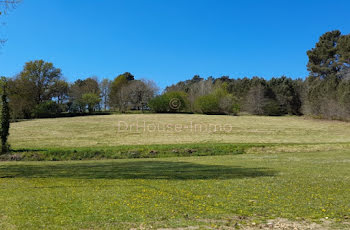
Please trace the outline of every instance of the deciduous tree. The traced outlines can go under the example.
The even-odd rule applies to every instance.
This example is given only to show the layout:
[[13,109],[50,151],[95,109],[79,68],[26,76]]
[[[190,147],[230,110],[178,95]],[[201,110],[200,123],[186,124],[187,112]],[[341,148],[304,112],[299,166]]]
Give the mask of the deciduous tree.
[[37,60],[35,61],[31,61],[26,63],[20,75],[20,76],[23,81],[27,81],[30,86],[33,90],[33,97],[36,104],[39,104],[44,101],[51,100],[54,95],[54,86],[57,81],[61,79],[62,75],[60,69],[55,67],[52,63],[41,60]]

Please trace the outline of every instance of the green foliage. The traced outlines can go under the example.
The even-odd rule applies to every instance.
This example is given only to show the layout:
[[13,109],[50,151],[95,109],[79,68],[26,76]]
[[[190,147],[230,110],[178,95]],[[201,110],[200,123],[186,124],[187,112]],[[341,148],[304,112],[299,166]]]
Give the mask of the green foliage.
[[1,125],[0,134],[2,147],[1,152],[3,154],[7,153],[9,151],[9,147],[7,142],[9,134],[10,126],[10,110],[8,102],[7,91],[7,80],[4,78],[1,79],[2,84],[1,107]]
[[109,93],[109,103],[112,108],[119,108],[120,111],[124,112],[125,109],[126,111],[126,103],[125,103],[128,92],[125,89],[129,82],[134,81],[134,77],[131,73],[127,72],[117,76],[112,82],[111,85],[111,89]]
[[[280,115],[284,114],[299,115],[301,114],[301,108],[302,104],[300,92],[298,90],[298,81],[294,81],[290,78],[283,76],[279,78],[273,78],[268,82],[269,86],[273,92],[276,100],[273,102],[275,105],[275,110],[274,114],[278,113]],[[271,107],[271,101],[269,106]]]
[[214,94],[208,94],[210,95],[205,95],[198,98],[197,97],[196,103],[196,107],[201,113],[206,114],[221,114],[219,106],[219,98]]
[[100,99],[99,95],[92,93],[82,94],[82,103],[83,103],[88,106],[87,107],[89,112],[90,113],[94,112],[95,109],[99,104],[101,100],[101,97]]
[[123,86],[128,82],[127,78],[125,74],[120,74],[122,75],[117,76],[112,83],[112,91],[115,91],[112,93],[115,93]]
[[148,104],[152,111],[160,113],[164,113],[171,112],[171,113],[176,112],[186,112],[188,108],[188,103],[187,94],[184,92],[177,91],[173,91],[171,92],[167,92],[152,99]]
[[55,68],[53,64],[42,60],[34,60],[26,63],[20,74],[8,81],[8,93],[11,112],[13,119],[24,118],[31,118],[32,115],[36,113],[35,111],[41,103],[54,100],[56,99],[59,103],[63,103],[67,96],[68,87],[68,83],[63,80],[62,79],[61,69]]
[[333,119],[350,120],[350,105],[348,100],[346,99],[349,94],[348,84],[350,69],[350,35],[341,35],[340,31],[333,31],[326,33],[320,37],[319,41],[313,49],[308,52],[309,59],[308,68],[310,75],[306,80],[304,109],[306,114],[327,119]]
[[52,96],[57,99],[58,104],[62,104],[68,99],[69,87],[69,83],[63,80],[56,80],[53,84],[50,90],[52,91]]
[[280,116],[284,113],[280,105],[276,100],[271,99],[266,101],[265,102],[263,106],[264,115],[271,116]]
[[53,96],[54,92],[53,87],[56,81],[60,80],[62,76],[60,69],[54,67],[52,63],[41,60],[31,61],[26,63],[24,67],[22,72],[20,73],[20,77],[23,81],[27,81],[27,86],[31,88],[33,99],[37,105],[44,101],[51,100]]
[[29,161],[57,161],[80,160],[114,159],[150,158],[186,157],[195,156],[233,155],[245,153],[250,148],[262,146],[258,144],[222,144],[208,143],[206,144],[173,144],[151,145],[129,145],[113,147],[93,147],[85,148],[87,147],[69,148],[50,148],[33,150],[29,149],[21,150],[16,153],[3,156],[0,160]]
[[235,115],[239,112],[240,108],[238,101],[233,95],[228,93],[226,89],[227,85],[225,84],[215,90],[213,93],[199,97],[197,99],[195,103],[196,103],[196,110],[204,114],[231,114]]
[[62,109],[60,105],[53,101],[45,101],[47,102],[42,102],[42,103],[38,105],[34,108],[32,117],[39,118],[50,118],[57,117],[62,111]]
[[350,113],[350,81],[343,81],[339,84],[338,89],[338,97],[340,101],[340,102],[345,109]]
[[338,41],[341,36],[340,31],[336,30],[334,31],[328,32],[324,34],[320,37],[319,41],[314,48],[306,52],[309,58],[309,61],[307,65],[308,69],[314,76],[325,77],[330,74],[336,74],[343,64],[337,57],[338,49],[337,45]]
[[338,50],[340,61],[341,63],[345,63],[350,64],[350,34],[346,35],[344,35],[340,37],[339,41],[337,46],[339,50]]
[[[85,112],[88,105],[89,103],[90,105],[90,110],[93,110],[95,106],[94,103],[97,99],[94,99],[95,96],[91,96],[91,94],[99,96],[101,92],[99,88],[99,85],[96,79],[92,78],[88,78],[84,80],[80,79],[76,80],[69,90],[69,103],[68,107],[70,112],[77,113],[75,112],[83,113]],[[85,100],[83,99],[83,95],[86,95],[84,94],[89,94],[90,96],[86,96]]]
[[150,101],[148,105],[152,111],[156,112],[157,113],[163,113],[168,111],[169,105],[169,101],[167,97],[163,95],[158,95],[160,96],[157,96]]

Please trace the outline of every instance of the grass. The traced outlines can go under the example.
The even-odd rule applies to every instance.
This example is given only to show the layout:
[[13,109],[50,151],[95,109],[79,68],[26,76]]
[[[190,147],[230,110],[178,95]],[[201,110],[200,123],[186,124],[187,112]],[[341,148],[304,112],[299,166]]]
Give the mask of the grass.
[[296,152],[334,151],[339,150],[350,150],[350,143],[328,143],[324,144],[318,143],[308,143],[302,144],[298,143],[284,144],[275,144],[271,143],[263,144],[247,144],[249,143],[237,144],[209,143],[202,143],[200,144],[175,144],[153,145],[126,145],[110,147],[93,147],[63,148],[31,149],[17,149],[8,154],[0,155],[0,161],[56,161],[79,160],[123,159],[138,158],[157,158],[178,157],[201,156],[231,155],[249,153],[273,153]]
[[[350,143],[350,123],[335,121],[327,121],[307,119],[302,117],[284,117],[232,116],[216,116],[176,114],[127,114],[122,115],[88,116],[67,118],[45,119],[26,121],[11,124],[10,142],[13,148],[18,149],[22,148],[37,149],[59,148],[100,147],[112,147],[124,145],[146,145],[220,143],[297,143]],[[175,131],[175,125],[181,127]],[[139,128],[135,129],[138,120]],[[147,126],[144,132],[144,121]],[[158,127],[160,131],[152,131]],[[215,124],[217,128],[216,133],[214,129]],[[166,125],[171,127],[165,130]],[[130,130],[125,130],[127,125]]]
[[[0,229],[124,229],[135,228],[142,229],[192,226],[206,229],[250,227],[259,228],[284,227],[304,229],[314,225],[314,229],[331,228],[350,229],[350,122],[312,120],[302,117],[211,116],[178,114],[120,114],[104,116],[91,116],[23,121],[11,124],[10,143],[14,150],[10,155],[1,156],[0,160],[28,160],[0,162]],[[135,127],[138,120],[140,128]],[[147,125],[144,131],[143,122]],[[272,226],[265,223],[272,222]]]
[[237,117],[229,116],[212,116],[181,114],[120,114],[118,115],[92,116],[35,120],[18,122],[11,125],[10,143],[14,151],[10,154],[0,157],[0,160],[32,160],[36,161],[49,160],[57,161],[66,160],[148,158],[161,158],[173,156],[200,156],[234,154],[267,152],[324,151],[350,149],[350,123],[335,121],[324,121],[307,119],[303,117],[271,117],[241,116]]
[[238,155],[153,159],[137,159],[98,161],[66,162],[4,162],[0,164],[0,227],[4,229],[10,228],[31,229],[43,228],[48,229],[92,229],[128,228],[175,227],[196,226],[217,228],[224,225],[234,227],[238,224],[251,226],[254,222],[258,224],[273,218],[284,218],[296,221],[304,220],[318,222],[327,219],[331,221],[331,228],[336,226],[349,227],[346,223],[350,213],[350,151],[334,151],[330,152],[266,154],[244,154]]
[[14,160],[18,161],[22,160],[35,161],[45,161],[80,160],[107,159],[117,159],[140,158],[161,158],[179,156],[198,156],[217,155],[240,154],[244,153],[245,149],[252,146],[261,146],[259,145],[253,145],[245,144],[241,145],[237,144],[211,144],[180,144],[176,145],[172,144],[168,145],[147,145],[143,146],[139,145],[128,146],[102,147],[89,147],[67,148],[30,149],[22,149],[12,150],[11,153],[0,156],[0,160]]

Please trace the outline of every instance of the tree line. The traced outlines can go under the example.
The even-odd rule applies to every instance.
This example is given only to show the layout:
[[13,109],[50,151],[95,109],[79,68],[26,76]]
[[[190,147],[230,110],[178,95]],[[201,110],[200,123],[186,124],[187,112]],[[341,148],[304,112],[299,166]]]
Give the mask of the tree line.
[[51,63],[40,60],[36,60],[25,63],[23,70],[17,76],[7,79],[7,89],[12,119],[21,119],[51,117],[56,117],[65,114],[72,114],[93,113],[99,111],[113,111],[118,110],[122,112],[132,109],[145,110],[148,103],[156,94],[158,89],[153,81],[145,80],[136,80],[132,74],[127,72],[119,75],[113,80],[105,79],[99,81],[97,77],[91,77],[84,79],[78,79],[71,84],[63,79],[61,69],[57,68]]
[[314,48],[306,52],[309,58],[307,66],[310,75],[304,79],[294,79],[284,76],[268,80],[258,77],[233,79],[227,76],[203,78],[197,75],[190,80],[182,81],[167,87],[162,94],[158,95],[158,88],[152,80],[136,80],[134,76],[128,72],[119,75],[112,80],[106,79],[100,80],[96,77],[80,79],[70,83],[63,79],[61,69],[57,68],[51,63],[40,60],[30,61],[25,64],[22,71],[16,76],[6,80],[7,92],[12,119],[54,117],[64,114],[70,114],[93,113],[99,111],[116,111],[125,112],[129,110],[148,110],[161,113],[176,112],[212,114],[228,114],[235,115],[242,113],[276,116],[289,114],[294,115],[309,115],[322,118],[350,120],[350,35],[342,35],[340,31],[332,31],[324,34],[320,37]]
[[[350,120],[350,35],[342,35],[340,31],[336,30],[323,34],[313,49],[306,51],[309,59],[307,66],[310,75],[304,79],[294,79],[284,76],[267,80],[257,77],[250,78],[232,79],[227,76],[216,78],[211,77],[204,79],[199,76],[194,76],[191,80],[181,81],[171,86],[167,87],[164,94],[156,97],[150,104],[151,108],[157,112],[178,112],[176,111],[210,114],[231,114],[235,115],[240,112],[244,112],[257,115],[265,115],[276,116],[289,114],[292,115],[308,115],[320,118],[331,119]],[[179,107],[175,108],[171,106],[171,102],[172,98],[177,98]]]

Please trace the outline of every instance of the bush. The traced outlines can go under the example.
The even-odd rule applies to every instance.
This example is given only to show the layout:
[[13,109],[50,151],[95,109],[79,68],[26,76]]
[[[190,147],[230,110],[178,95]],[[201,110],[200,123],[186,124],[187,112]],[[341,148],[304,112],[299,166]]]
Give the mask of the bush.
[[156,97],[150,101],[148,105],[152,111],[159,113],[163,113],[172,112],[172,113],[177,112],[186,112],[188,108],[188,104],[187,94],[183,92],[179,92],[175,91],[173,92],[168,92]]
[[58,116],[62,111],[61,107],[56,102],[52,101],[48,101],[40,104],[35,107],[33,112],[32,116],[36,118],[50,118]]
[[157,96],[150,101],[148,105],[152,111],[156,112],[157,113],[162,113],[167,112],[169,103],[168,99],[164,95],[161,95]]
[[201,113],[206,114],[220,114],[219,101],[217,97],[213,94],[208,94],[210,95],[206,95],[199,97],[196,101],[196,107]]
[[227,91],[221,88],[216,90],[211,94],[205,95],[198,98],[197,99],[195,103],[196,111],[198,111],[204,114],[228,114],[237,115],[240,109],[240,105],[239,107],[238,100],[231,94],[227,93]]
[[240,109],[239,102],[238,104],[238,99],[231,94],[227,94],[219,99],[219,107],[221,112],[225,114],[229,114],[236,115],[239,113]]

